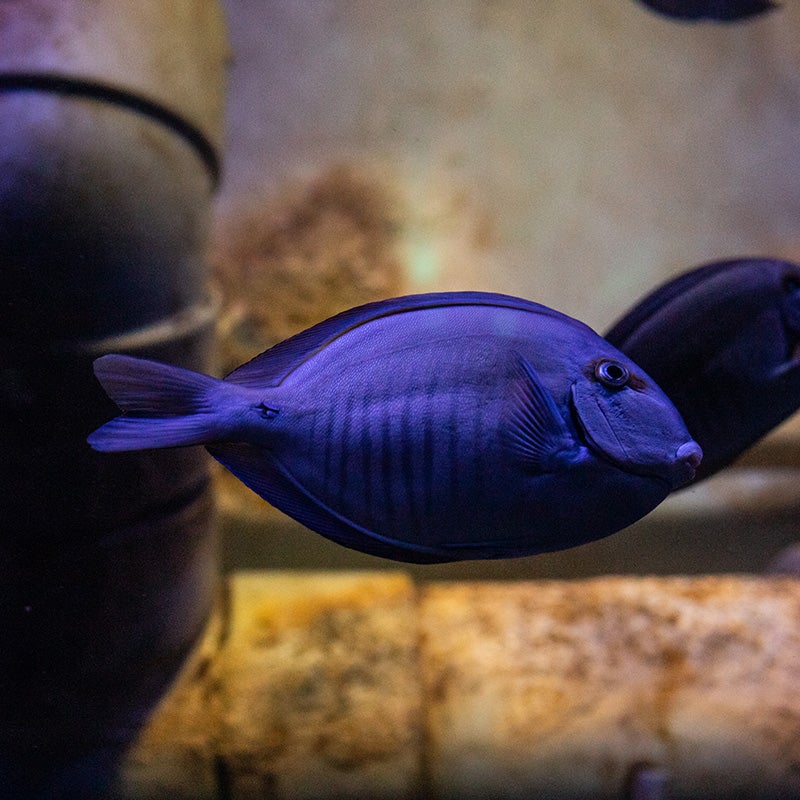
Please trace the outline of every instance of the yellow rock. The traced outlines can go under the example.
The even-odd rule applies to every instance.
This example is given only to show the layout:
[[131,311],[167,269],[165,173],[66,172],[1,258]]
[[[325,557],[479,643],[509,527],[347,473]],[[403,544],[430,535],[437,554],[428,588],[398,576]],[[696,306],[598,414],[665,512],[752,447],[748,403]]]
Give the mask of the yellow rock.
[[204,644],[156,713],[125,767],[122,797],[139,800],[159,797],[240,800],[255,798],[549,798],[622,797],[635,769],[646,764],[669,776],[669,798],[764,798],[800,796],[800,582],[791,579],[736,576],[654,578],[614,577],[577,581],[429,584],[418,591],[403,573],[315,573],[255,572],[235,574],[230,580],[227,604]]

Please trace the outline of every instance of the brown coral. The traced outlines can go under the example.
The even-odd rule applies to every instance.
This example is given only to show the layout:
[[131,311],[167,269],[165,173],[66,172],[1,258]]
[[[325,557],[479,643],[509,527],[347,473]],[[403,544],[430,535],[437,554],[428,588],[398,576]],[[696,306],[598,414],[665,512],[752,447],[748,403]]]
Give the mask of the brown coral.
[[223,297],[223,311],[220,321],[220,359],[226,373],[271,345],[327,317],[352,306],[398,294],[403,286],[403,270],[396,250],[400,225],[397,204],[384,181],[340,165],[307,182],[293,185],[273,197],[256,199],[217,220],[212,240],[211,260]]

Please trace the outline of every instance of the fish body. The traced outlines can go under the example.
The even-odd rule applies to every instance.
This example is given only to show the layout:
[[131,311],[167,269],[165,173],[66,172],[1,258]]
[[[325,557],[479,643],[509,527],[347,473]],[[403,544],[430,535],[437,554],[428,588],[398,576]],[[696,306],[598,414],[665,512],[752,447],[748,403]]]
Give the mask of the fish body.
[[94,432],[88,441],[98,450],[122,450],[204,443],[211,454],[258,494],[308,527],[350,548],[403,561],[429,562],[519,556],[564,548],[614,533],[647,513],[677,486],[691,479],[701,454],[671,402],[644,372],[585,325],[543,306],[508,296],[479,293],[415,295],[363,306],[331,318],[261,354],[220,381],[165,365],[112,355],[97,360],[95,374],[125,413]]
[[768,259],[739,259],[711,263],[694,269],[664,284],[637,304],[608,331],[605,338],[646,370],[673,401],[705,455],[695,478],[700,480],[717,472],[800,407],[800,266],[785,261]]
[[652,10],[670,18],[687,21],[708,20],[722,22],[732,22],[745,19],[774,9],[778,5],[768,0],[639,0],[646,6]]

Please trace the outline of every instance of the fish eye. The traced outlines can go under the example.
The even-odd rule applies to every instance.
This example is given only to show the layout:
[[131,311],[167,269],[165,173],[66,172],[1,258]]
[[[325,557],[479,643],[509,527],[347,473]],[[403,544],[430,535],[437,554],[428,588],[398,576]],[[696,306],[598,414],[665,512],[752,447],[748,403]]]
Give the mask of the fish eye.
[[604,385],[611,388],[618,388],[624,386],[628,383],[630,376],[629,370],[620,362],[613,360],[603,360],[596,364],[594,374],[597,380]]

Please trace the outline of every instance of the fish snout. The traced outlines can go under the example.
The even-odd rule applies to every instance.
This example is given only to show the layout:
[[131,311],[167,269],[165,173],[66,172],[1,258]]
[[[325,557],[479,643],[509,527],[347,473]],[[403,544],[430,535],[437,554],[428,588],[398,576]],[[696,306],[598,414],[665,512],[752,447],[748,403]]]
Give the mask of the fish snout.
[[703,455],[703,451],[697,442],[691,440],[681,445],[677,450],[675,454],[675,468],[673,478],[673,488],[677,488],[692,480],[695,476],[697,469],[702,461]]

